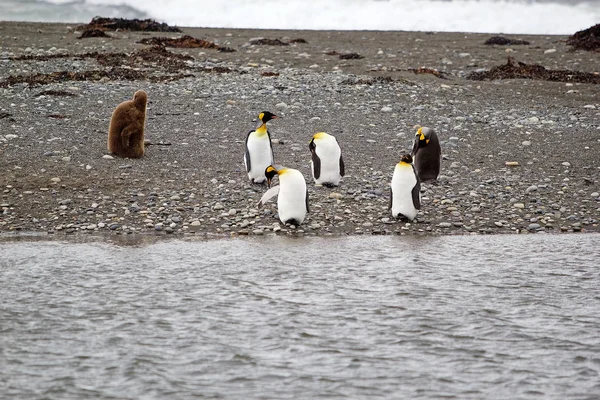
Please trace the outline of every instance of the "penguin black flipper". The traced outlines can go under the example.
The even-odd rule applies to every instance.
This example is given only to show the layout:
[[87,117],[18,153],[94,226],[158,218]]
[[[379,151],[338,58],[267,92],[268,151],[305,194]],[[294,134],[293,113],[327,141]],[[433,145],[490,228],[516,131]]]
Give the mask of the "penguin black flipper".
[[314,143],[314,139],[310,142],[309,146],[310,152],[311,150],[311,154],[313,165],[313,174],[315,179],[319,179],[320,175],[321,164],[320,159],[316,153],[316,146]]
[[308,190],[306,190],[305,203],[306,207],[306,211],[308,214],[309,210],[309,197]]
[[392,209],[393,201],[393,192],[394,191],[390,190],[390,194],[389,201],[388,210],[391,210]]
[[268,130],[267,131],[267,135],[269,139],[269,145],[271,152],[271,164],[275,163],[274,162],[274,155],[272,143],[270,134]]
[[345,174],[345,166],[342,155],[340,154],[339,164],[340,176],[342,176],[342,178]]
[[246,169],[247,171],[245,172],[249,173],[251,169],[251,163],[250,154],[248,148],[248,140],[250,135],[253,131],[254,130],[250,130],[247,135],[246,137],[245,144],[245,151]]
[[412,196],[413,206],[414,204],[415,209],[420,210],[421,206],[420,197],[420,190],[421,184],[420,186],[420,181],[413,165],[413,171],[415,174],[416,179],[417,177],[417,181],[411,192]]

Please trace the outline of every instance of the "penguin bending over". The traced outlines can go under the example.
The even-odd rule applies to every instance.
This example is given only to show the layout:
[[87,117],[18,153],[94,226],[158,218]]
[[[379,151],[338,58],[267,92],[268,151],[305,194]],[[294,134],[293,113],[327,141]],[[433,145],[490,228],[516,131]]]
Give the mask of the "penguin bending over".
[[142,90],[136,91],[132,100],[125,101],[119,104],[114,111],[111,117],[109,127],[107,147],[108,151],[121,157],[140,158],[144,155],[144,128],[146,116],[147,97],[147,93]]
[[311,170],[315,184],[331,187],[339,185],[341,179],[345,174],[345,167],[342,155],[341,149],[335,137],[324,132],[314,134],[309,145],[312,157],[311,164]]
[[274,175],[278,175],[279,179],[279,185],[271,188],[263,195],[258,204],[259,208],[274,196],[278,195],[277,205],[279,217],[282,223],[287,224],[300,225],[304,220],[309,210],[309,206],[308,193],[304,177],[301,172],[295,169],[280,167],[275,167],[271,165],[266,168],[265,174],[269,188]]
[[394,218],[404,217],[410,220],[414,220],[421,206],[420,181],[418,176],[412,163],[412,157],[407,154],[402,156],[401,161],[396,165],[391,182],[391,188],[390,209]]
[[426,127],[421,127],[417,125],[418,129],[415,136],[412,152],[411,154],[414,159],[415,168],[422,183],[430,180],[437,180],[440,171],[441,157],[441,150],[439,140],[437,134],[433,129]]
[[246,138],[245,147],[244,162],[250,181],[254,183],[262,183],[266,181],[265,171],[267,167],[273,164],[274,159],[270,134],[267,129],[266,123],[271,120],[279,117],[267,111],[259,113],[258,120],[259,120],[258,127],[254,130],[249,131]]

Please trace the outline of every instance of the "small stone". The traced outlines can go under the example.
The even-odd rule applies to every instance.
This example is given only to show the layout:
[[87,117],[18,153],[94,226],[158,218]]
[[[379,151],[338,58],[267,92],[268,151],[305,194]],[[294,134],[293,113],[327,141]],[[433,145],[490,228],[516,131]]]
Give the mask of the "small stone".
[[156,225],[155,225],[154,229],[157,231],[162,231],[164,228],[162,224],[158,224]]
[[505,165],[508,166],[518,166],[519,164],[518,162],[514,161],[509,161],[505,162]]
[[529,224],[527,229],[530,230],[536,230],[540,228],[541,227],[540,224],[536,223],[532,223],[530,224]]
[[570,167],[572,165],[568,162],[563,162],[562,165],[566,167]]
[[86,165],[85,169],[87,170],[91,170],[92,168],[92,166],[90,165]]
[[114,157],[110,155],[103,155],[103,157],[101,158],[106,159],[114,159]]
[[191,226],[196,227],[201,226],[201,224],[199,220],[194,220],[193,222],[192,220]]
[[494,222],[494,224],[498,227],[502,227],[503,225],[503,223],[498,221]]
[[384,106],[381,110],[381,112],[388,113],[392,112],[393,110],[392,108],[388,106]]
[[228,213],[231,216],[233,216],[237,214],[237,210],[235,209],[230,209]]
[[592,194],[591,192],[591,197],[596,198],[598,198],[600,195],[598,192],[593,192]]
[[374,224],[370,222],[366,222],[361,225],[364,227],[372,227],[373,225]]
[[523,141],[522,144],[522,146],[526,147],[531,146],[531,141]]
[[60,183],[61,181],[62,180],[58,177],[53,177],[55,178],[51,178],[50,181],[53,183]]
[[534,192],[532,191],[537,191],[538,189],[539,188],[535,185],[533,185],[529,186],[526,190],[527,193]]
[[522,203],[515,203],[514,202],[513,207],[519,209],[524,209],[525,207],[526,206]]
[[584,105],[584,108],[589,109],[596,109],[596,106],[591,104],[587,105]]
[[544,51],[544,54],[548,54],[555,53],[557,51],[554,47],[553,49],[548,49]]
[[335,192],[332,192],[329,194],[329,198],[338,199],[338,200],[344,197],[343,196],[343,195],[339,193]]
[[442,222],[438,224],[438,227],[443,228],[449,228],[453,225],[449,222]]
[[217,202],[213,207],[214,210],[220,210],[224,208],[224,207],[221,203]]

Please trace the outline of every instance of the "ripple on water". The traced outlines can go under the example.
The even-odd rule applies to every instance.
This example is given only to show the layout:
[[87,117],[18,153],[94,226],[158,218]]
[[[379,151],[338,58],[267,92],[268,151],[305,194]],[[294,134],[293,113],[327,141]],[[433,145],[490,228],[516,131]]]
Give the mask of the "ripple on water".
[[167,241],[145,245],[126,245],[110,243],[0,242],[0,381],[7,382],[4,392],[12,398],[121,398],[194,396],[221,398],[450,398],[583,397],[599,393],[598,376],[600,369],[600,285],[597,261],[600,257],[600,235],[560,235],[418,238],[401,237],[305,239],[278,237],[193,242]]

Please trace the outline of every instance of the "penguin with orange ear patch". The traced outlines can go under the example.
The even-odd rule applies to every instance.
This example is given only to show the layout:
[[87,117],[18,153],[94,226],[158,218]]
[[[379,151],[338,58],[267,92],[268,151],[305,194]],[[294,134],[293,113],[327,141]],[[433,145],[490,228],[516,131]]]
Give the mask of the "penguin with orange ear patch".
[[133,99],[123,102],[117,106],[112,115],[109,127],[108,142],[107,147],[110,152],[122,157],[139,158],[144,155],[144,128],[146,116],[147,96],[146,92],[142,90],[135,91]]
[[441,157],[441,149],[439,140],[437,134],[433,129],[426,127],[421,127],[417,125],[418,129],[415,136],[412,152],[415,168],[421,182],[424,182],[432,180],[437,180],[440,171]]
[[400,163],[396,164],[391,183],[391,190],[390,207],[393,218],[400,218],[404,217],[410,220],[414,220],[418,213],[421,207],[420,184],[419,178],[412,164],[412,158],[408,153],[402,156]]

